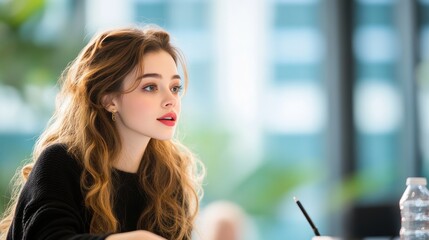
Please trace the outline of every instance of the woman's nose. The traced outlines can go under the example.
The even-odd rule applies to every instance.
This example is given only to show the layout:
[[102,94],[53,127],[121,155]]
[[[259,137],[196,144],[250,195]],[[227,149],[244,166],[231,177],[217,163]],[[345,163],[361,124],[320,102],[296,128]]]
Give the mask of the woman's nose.
[[176,105],[177,101],[177,97],[174,95],[169,91],[165,94],[162,104],[162,106],[167,108],[168,107],[174,107]]

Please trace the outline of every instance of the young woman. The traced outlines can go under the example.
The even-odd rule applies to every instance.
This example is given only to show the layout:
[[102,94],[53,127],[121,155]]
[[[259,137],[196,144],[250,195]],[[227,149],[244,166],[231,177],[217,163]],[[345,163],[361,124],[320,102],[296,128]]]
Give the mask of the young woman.
[[[47,128],[38,140],[33,153],[33,161],[23,168],[10,204],[0,224],[0,239],[16,240],[21,239],[108,239],[147,240],[170,239],[190,239],[194,220],[197,214],[202,173],[200,164],[184,146],[172,139],[180,116],[182,91],[187,85],[187,72],[182,58],[177,49],[171,45],[168,32],[156,28],[140,29],[136,27],[103,32],[90,41],[61,77],[61,90],[58,96],[55,112]],[[182,68],[183,76],[178,73],[179,64]]]

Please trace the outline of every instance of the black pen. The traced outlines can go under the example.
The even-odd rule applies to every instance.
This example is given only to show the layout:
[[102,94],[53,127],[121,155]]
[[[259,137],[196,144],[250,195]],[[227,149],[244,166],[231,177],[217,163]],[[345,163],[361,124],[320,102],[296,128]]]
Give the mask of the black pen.
[[302,212],[309,223],[313,230],[315,235],[318,236],[320,236],[320,234],[317,228],[314,224],[310,217],[307,213],[306,211],[299,200],[295,197],[293,197],[298,206]]

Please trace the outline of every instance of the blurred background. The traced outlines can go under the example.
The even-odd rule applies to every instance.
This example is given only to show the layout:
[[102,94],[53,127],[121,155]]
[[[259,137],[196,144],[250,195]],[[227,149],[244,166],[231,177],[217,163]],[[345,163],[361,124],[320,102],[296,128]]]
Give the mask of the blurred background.
[[310,239],[313,232],[293,200],[293,196],[299,198],[323,235],[344,236],[362,238],[373,236],[398,236],[400,220],[398,203],[408,176],[429,177],[429,0],[141,0],[0,0],[0,214],[9,198],[11,179],[17,168],[30,159],[33,145],[53,112],[58,76],[96,31],[119,26],[155,24],[168,30],[186,57],[190,74],[190,88],[184,99],[179,135],[206,165],[208,173],[204,184],[205,194],[202,207],[216,200],[228,200],[241,206],[248,214],[255,239]]

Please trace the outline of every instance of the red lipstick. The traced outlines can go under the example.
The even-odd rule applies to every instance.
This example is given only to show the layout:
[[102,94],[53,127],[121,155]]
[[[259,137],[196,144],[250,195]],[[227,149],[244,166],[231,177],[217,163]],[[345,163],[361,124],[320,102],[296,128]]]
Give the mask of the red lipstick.
[[168,126],[174,126],[176,122],[177,117],[175,113],[173,112],[169,112],[171,113],[168,113],[157,119],[159,121],[165,125]]

